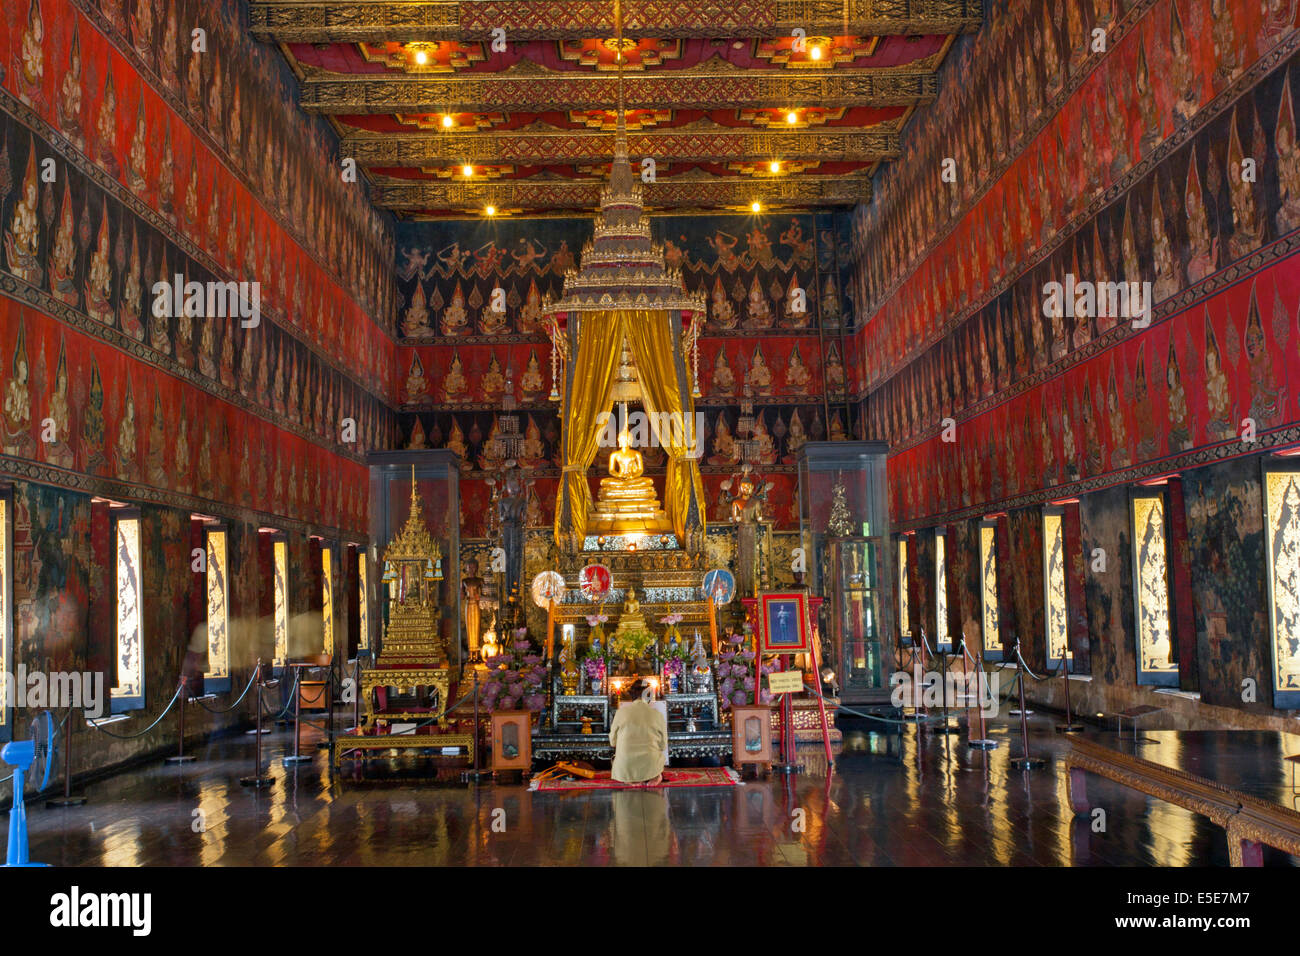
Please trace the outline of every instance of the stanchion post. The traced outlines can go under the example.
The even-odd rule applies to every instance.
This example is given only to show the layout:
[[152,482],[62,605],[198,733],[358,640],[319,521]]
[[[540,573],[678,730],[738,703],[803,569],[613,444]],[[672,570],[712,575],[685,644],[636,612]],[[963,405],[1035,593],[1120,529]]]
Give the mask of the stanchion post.
[[[980,750],[991,750],[997,748],[998,742],[987,738],[986,734],[983,707],[983,689],[986,680],[981,649],[978,658],[972,659],[977,668],[975,675],[976,691],[976,709],[979,738],[970,739],[969,734],[970,727],[968,718],[968,747]],[[965,660],[967,652],[963,638],[963,669],[965,666]]]
[[282,757],[282,763],[287,765],[312,759],[310,755],[302,754],[300,750],[300,734],[301,700],[302,694],[300,682],[301,676],[301,667],[295,667],[295,677],[292,683],[291,692],[294,696],[294,747],[293,754]]
[[84,805],[88,799],[83,795],[74,796],[71,792],[72,778],[72,754],[71,741],[73,729],[76,723],[76,711],[70,707],[66,722],[67,729],[64,736],[64,791],[62,796],[47,799],[46,808],[53,808]]
[[185,716],[185,707],[188,695],[188,680],[187,675],[181,674],[178,693],[178,751],[176,755],[166,758],[166,762],[179,764],[194,761],[195,757],[184,754]]
[[1029,748],[1023,677],[1027,668],[1020,654],[1020,643],[1016,641],[1016,656],[1020,666],[1019,696],[1020,708],[1020,719],[1022,734],[1022,756],[1011,759],[1011,765],[1018,769],[1025,770],[1040,769],[1046,765],[1046,759],[1032,757]]
[[1058,724],[1055,728],[1057,732],[1066,733],[1078,733],[1084,729],[1081,724],[1077,724],[1073,721],[1070,691],[1070,664],[1072,660],[1072,655],[1067,648],[1063,654],[1062,665],[1065,689],[1066,720],[1064,724]]
[[947,681],[949,670],[946,651],[939,651],[941,666],[940,675],[943,718],[940,726],[930,728],[931,732],[942,734],[956,733],[960,734],[960,727],[949,725],[949,713],[947,697]]
[[326,738],[317,744],[317,749],[329,750],[332,755],[334,744],[334,708],[335,698],[333,685],[335,678],[335,671],[332,661],[329,674],[322,692],[327,695],[326,722],[327,720]]
[[263,695],[262,662],[259,657],[256,666],[254,676],[257,686],[257,693],[255,698],[256,714],[255,759],[254,774],[240,779],[241,785],[257,788],[270,786],[273,782],[273,778],[262,772],[262,739]]

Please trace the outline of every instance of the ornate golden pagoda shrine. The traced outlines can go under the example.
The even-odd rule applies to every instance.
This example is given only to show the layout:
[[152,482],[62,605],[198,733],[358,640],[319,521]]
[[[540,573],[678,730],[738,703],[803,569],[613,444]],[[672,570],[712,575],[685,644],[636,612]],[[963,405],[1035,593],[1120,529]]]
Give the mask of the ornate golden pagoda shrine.
[[[695,418],[697,338],[706,316],[704,293],[686,293],[680,270],[667,268],[662,245],[652,239],[650,222],[644,211],[641,186],[635,181],[628,158],[624,114],[619,108],[611,183],[603,190],[593,237],[582,249],[579,268],[566,274],[561,299],[543,301],[543,318],[558,360],[563,361],[561,405],[563,471],[556,504],[555,539],[569,556],[592,549],[592,537],[624,536],[635,544],[645,535],[670,535],[687,552],[698,553],[704,526],[704,493],[697,460],[703,436]],[[657,490],[635,445],[661,447],[668,460],[662,490]],[[595,501],[587,478],[601,447],[615,447]]]
[[[410,512],[404,525],[382,554],[384,572],[382,580],[389,605],[379,654],[372,667],[363,671],[360,688],[366,714],[382,722],[393,718],[440,717],[445,710],[450,686],[450,672],[446,645],[439,628],[438,585],[442,578],[441,549],[426,527],[412,465]],[[414,695],[421,689],[426,702],[411,708],[387,706],[376,712],[373,693],[380,687],[397,695]]]

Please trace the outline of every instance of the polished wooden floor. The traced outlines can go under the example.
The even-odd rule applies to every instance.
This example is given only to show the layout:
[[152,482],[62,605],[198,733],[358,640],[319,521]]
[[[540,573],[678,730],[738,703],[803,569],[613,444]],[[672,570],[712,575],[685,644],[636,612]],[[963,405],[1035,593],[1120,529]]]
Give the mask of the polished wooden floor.
[[[1075,819],[1066,806],[1064,769],[1053,759],[1043,771],[1021,772],[1008,767],[1020,748],[1017,727],[998,721],[989,731],[1001,746],[988,754],[967,749],[961,737],[873,730],[865,721],[846,727],[844,755],[829,782],[809,756],[806,774],[755,780],[733,788],[583,793],[529,793],[522,784],[469,785],[427,779],[355,780],[349,772],[331,781],[323,750],[312,762],[286,768],[279,759],[292,743],[285,731],[263,737],[274,787],[258,792],[238,783],[252,768],[253,737],[223,737],[196,751],[197,761],[181,766],[155,763],[87,786],[85,807],[50,809],[33,800],[29,813],[31,859],[63,866],[216,865],[775,865],[1205,866],[1229,863],[1223,830],[1193,814],[1090,776],[1089,797],[1106,811],[1106,832],[1093,832],[1090,819]],[[1159,731],[1135,746],[1204,774],[1235,775],[1290,806],[1300,806],[1278,755],[1300,751],[1300,738],[1269,735],[1206,735]],[[1031,749],[1050,758],[1064,749],[1050,716],[1034,716]],[[1268,849],[1265,864],[1296,865],[1294,858]],[[1131,750],[1135,745],[1110,733],[1101,737]]]

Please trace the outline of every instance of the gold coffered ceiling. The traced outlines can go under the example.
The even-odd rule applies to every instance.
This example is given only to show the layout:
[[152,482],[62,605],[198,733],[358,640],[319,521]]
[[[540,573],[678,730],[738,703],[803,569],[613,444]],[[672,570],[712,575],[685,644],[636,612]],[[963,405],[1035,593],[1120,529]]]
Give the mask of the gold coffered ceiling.
[[979,27],[979,0],[846,0],[834,2],[655,0],[620,3],[623,41],[616,42],[615,2],[492,0],[435,3],[311,0],[255,0],[250,4],[253,35],[279,44],[300,78],[302,107],[329,117],[342,138],[342,154],[365,168],[374,202],[410,218],[480,216],[488,206],[530,214],[588,214],[600,194],[592,174],[610,160],[620,69],[634,165],[653,159],[644,197],[649,211],[704,211],[747,207],[756,200],[771,208],[813,208],[852,205],[869,197],[869,178],[877,163],[897,155],[899,131],[912,111],[934,100],[937,71],[955,35]]

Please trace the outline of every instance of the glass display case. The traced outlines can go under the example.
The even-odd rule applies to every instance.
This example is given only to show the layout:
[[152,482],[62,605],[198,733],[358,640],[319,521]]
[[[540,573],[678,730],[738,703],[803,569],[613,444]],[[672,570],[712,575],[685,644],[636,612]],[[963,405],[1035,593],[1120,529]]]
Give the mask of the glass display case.
[[868,703],[888,700],[887,663],[884,658],[893,606],[888,543],[889,537],[886,490],[886,444],[882,442],[808,442],[801,452],[798,465],[801,542],[810,592],[824,597],[819,616],[819,630],[827,661],[833,668],[841,697],[847,702]]
[[376,452],[367,457],[370,474],[370,511],[371,566],[378,569],[368,598],[369,646],[384,651],[379,645],[389,625],[390,603],[385,593],[405,585],[396,575],[384,573],[385,549],[403,529],[411,512],[412,477],[423,523],[440,557],[424,579],[436,606],[435,621],[449,661],[459,674],[465,652],[461,636],[459,537],[459,459],[448,449]]

